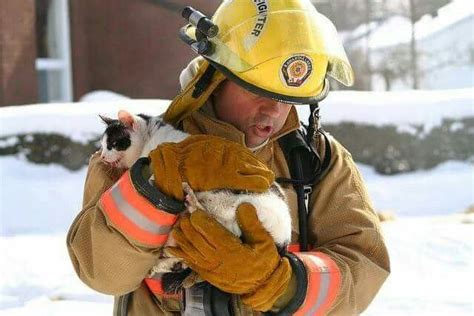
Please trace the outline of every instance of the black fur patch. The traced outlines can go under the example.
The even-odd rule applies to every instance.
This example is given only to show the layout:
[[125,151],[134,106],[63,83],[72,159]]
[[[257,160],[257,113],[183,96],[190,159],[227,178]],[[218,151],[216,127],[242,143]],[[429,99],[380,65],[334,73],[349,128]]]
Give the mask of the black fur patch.
[[177,293],[181,290],[183,281],[184,281],[186,277],[190,275],[191,271],[192,270],[188,268],[179,272],[165,273],[162,277],[162,283],[163,289],[166,293],[170,294]]
[[141,113],[136,115],[138,116],[145,120],[147,124],[148,124],[151,118],[151,116]]
[[110,150],[115,149],[118,151],[124,151],[128,149],[131,145],[130,132],[127,127],[118,120],[113,120],[115,121],[108,125],[104,133],[107,137],[107,149]]
[[163,115],[159,115],[161,116],[155,117],[155,128],[158,129],[162,127],[168,125],[164,122],[163,117]]

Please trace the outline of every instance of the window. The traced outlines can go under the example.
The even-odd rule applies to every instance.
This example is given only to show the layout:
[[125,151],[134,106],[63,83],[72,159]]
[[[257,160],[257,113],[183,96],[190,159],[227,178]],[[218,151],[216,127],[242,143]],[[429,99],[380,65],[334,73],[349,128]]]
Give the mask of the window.
[[39,102],[68,102],[72,101],[72,80],[71,76],[70,43],[69,18],[68,9],[68,0],[36,0],[36,11],[37,51],[36,68],[38,76]]

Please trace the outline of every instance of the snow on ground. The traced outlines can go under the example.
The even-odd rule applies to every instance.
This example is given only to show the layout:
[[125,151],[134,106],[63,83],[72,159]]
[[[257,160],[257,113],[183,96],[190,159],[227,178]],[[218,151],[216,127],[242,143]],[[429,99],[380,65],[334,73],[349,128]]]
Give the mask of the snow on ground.
[[457,212],[462,212],[469,206],[474,204],[474,166],[465,162],[455,161],[448,161],[429,171],[418,171],[402,174],[395,176],[382,176],[376,173],[372,167],[364,165],[358,165],[369,187],[369,193],[377,210],[382,211],[389,211],[396,216],[431,216],[451,214]]
[[[81,207],[83,183],[87,172],[85,168],[77,172],[71,172],[61,166],[53,165],[36,165],[10,157],[0,157],[0,182],[1,186],[0,197],[0,236],[12,236],[20,234],[46,234],[65,232]],[[372,167],[363,165],[359,166],[368,185],[370,194],[377,209],[392,212],[397,216],[429,216],[450,214],[463,211],[470,205],[474,205],[474,166],[464,162],[449,161],[430,171],[422,171],[394,176],[383,176],[376,173]],[[23,196],[28,198],[19,198]]]
[[82,284],[73,271],[67,252],[64,231],[60,233],[34,234],[22,234],[0,238],[0,250],[2,254],[2,276],[0,298],[0,315],[66,315],[81,315],[111,315],[112,305],[112,298],[104,295],[99,295]]
[[[471,281],[473,272],[473,225],[461,223],[466,217],[452,216],[474,202],[473,178],[474,168],[470,164],[458,162],[447,162],[430,171],[422,171],[412,175],[386,176],[377,175],[369,166],[360,166],[377,209],[392,210],[400,218],[383,226],[392,263],[392,274],[375,301],[364,315],[447,315],[471,315],[474,289]],[[0,158],[2,186],[0,246],[3,275],[0,284],[0,315],[62,315],[66,309],[69,315],[111,315],[111,298],[94,292],[81,283],[73,271],[67,252],[65,242],[67,229],[80,208],[80,197],[86,170],[71,172],[61,167],[41,166],[9,158]],[[447,174],[458,182],[451,182],[441,189],[442,194],[433,194],[437,188],[436,184],[444,183]],[[29,187],[25,190],[25,180]],[[41,198],[45,191],[47,197]]]
[[[378,175],[370,166],[359,165],[377,209],[392,211],[398,219],[382,224],[392,263],[392,274],[373,303],[363,315],[473,315],[474,246],[472,217],[460,213],[470,205],[474,205],[474,166],[466,162],[448,161],[431,170],[393,176]],[[0,283],[0,316],[27,315],[112,315],[112,299],[88,289],[75,275],[67,253],[65,242],[67,229],[79,210],[86,168],[73,172],[59,166],[34,165],[18,157],[0,157],[0,265],[2,272]],[[394,123],[398,125],[421,123],[428,127],[437,126],[443,117],[460,117],[473,116],[471,90],[434,93],[416,92],[404,94],[373,94],[382,105],[376,106],[368,94],[351,92],[335,93],[323,105],[322,113],[325,120],[331,122],[354,121],[378,124]],[[144,101],[123,100],[123,103],[87,103],[0,108],[0,136],[33,131],[56,131],[83,139],[89,134],[100,133],[103,128],[95,113],[114,115],[118,109],[125,107],[134,112],[160,113],[169,101],[150,100]],[[395,99],[401,101],[402,111],[396,105]]]
[[474,278],[474,245],[473,224],[463,224],[454,217],[444,216],[437,218],[404,218],[391,222],[383,223],[383,229],[390,256],[392,272],[390,276],[372,304],[364,314],[366,316],[413,316],[417,315],[436,316],[448,315],[465,316],[474,316],[474,286],[472,282]]

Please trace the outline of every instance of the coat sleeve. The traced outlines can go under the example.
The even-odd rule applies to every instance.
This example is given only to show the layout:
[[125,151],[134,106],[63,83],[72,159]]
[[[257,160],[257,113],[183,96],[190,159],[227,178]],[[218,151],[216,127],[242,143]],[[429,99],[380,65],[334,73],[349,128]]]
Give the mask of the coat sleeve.
[[[350,315],[359,314],[366,309],[377,293],[388,276],[390,271],[390,266],[388,254],[381,231],[379,221],[371,203],[365,184],[349,152],[333,138],[330,137],[332,156],[330,165],[327,173],[321,182],[315,187],[310,201],[309,228],[309,239],[314,246],[314,251],[300,255],[308,273],[308,285],[313,289],[308,289],[307,294],[312,293],[318,297],[312,301],[308,298],[305,302],[315,304],[320,303],[319,308],[324,308],[328,314],[343,315]],[[316,306],[306,306],[302,306],[306,308],[316,308]]]
[[[100,161],[99,153],[95,153],[91,158],[85,183],[83,199],[83,208],[70,227],[67,237],[67,245],[70,257],[76,272],[81,280],[93,289],[105,294],[117,296],[131,292],[139,288],[149,272],[150,268],[154,265],[160,249],[156,244],[144,242],[134,231],[125,227],[131,223],[116,209],[108,207],[104,201],[105,197],[109,198],[115,194],[112,189],[118,185],[112,186],[120,178],[119,183],[127,174],[121,175],[116,170],[112,170]],[[146,216],[142,216],[142,220],[146,220]],[[107,204],[113,204],[110,200]]]
[[[284,302],[285,309],[295,315],[357,315],[364,311],[373,299],[388,276],[390,271],[389,257],[380,228],[380,223],[371,203],[363,180],[349,152],[334,139],[330,137],[332,156],[328,170],[322,181],[314,189],[310,199],[309,208],[308,232],[312,250],[307,252],[296,252],[288,255],[292,263],[293,273],[292,281],[280,303]],[[277,309],[282,310],[276,305]]]

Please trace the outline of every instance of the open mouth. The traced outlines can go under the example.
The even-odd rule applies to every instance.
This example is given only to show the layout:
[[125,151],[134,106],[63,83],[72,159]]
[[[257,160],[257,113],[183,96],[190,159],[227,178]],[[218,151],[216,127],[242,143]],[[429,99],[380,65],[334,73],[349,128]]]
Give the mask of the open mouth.
[[256,124],[254,127],[254,131],[257,136],[267,138],[265,137],[269,137],[272,133],[273,131],[273,127],[268,125],[266,125]]
[[111,161],[103,160],[106,164],[112,167],[116,168],[120,166],[120,159],[115,159],[117,160]]

